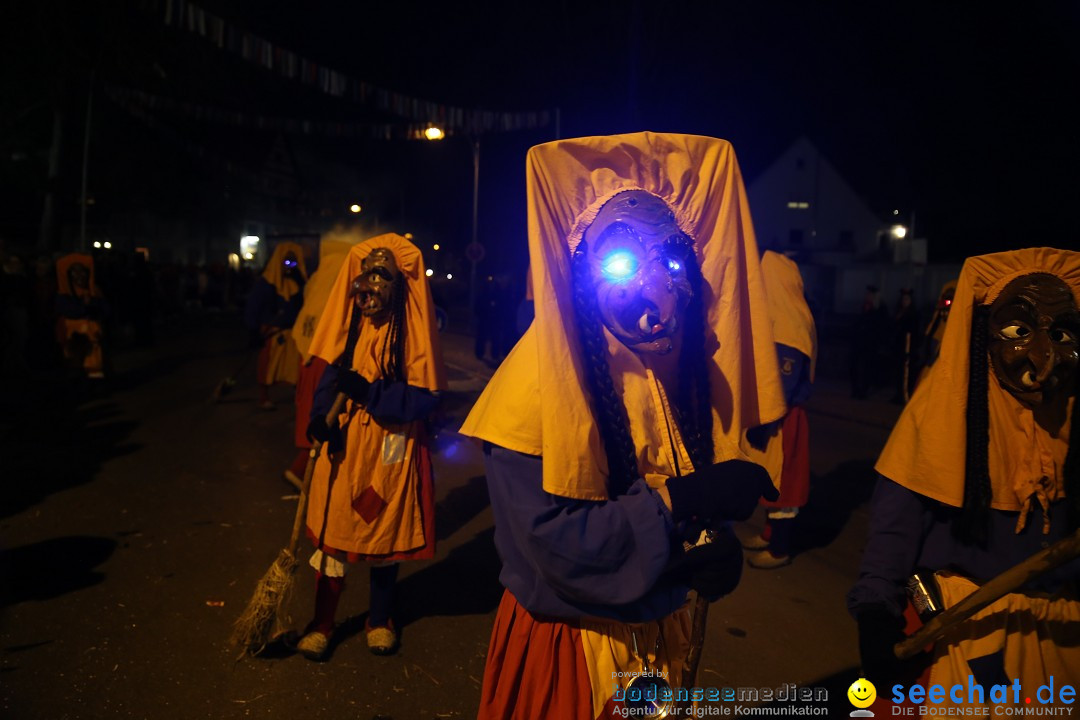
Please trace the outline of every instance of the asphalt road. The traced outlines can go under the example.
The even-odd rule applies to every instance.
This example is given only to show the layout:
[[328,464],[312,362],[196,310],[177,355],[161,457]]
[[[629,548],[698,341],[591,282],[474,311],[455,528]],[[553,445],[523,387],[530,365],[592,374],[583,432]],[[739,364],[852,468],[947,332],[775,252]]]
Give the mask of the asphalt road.
[[[232,314],[173,319],[156,349],[119,352],[107,391],[89,392],[39,376],[9,385],[0,432],[3,485],[0,525],[3,613],[0,617],[0,718],[177,718],[475,718],[486,647],[500,591],[491,517],[477,449],[454,432],[492,370],[472,357],[471,338],[450,332],[443,337],[451,384],[444,427],[436,436],[438,554],[434,560],[403,565],[399,579],[397,620],[402,627],[402,649],[392,657],[374,657],[366,651],[362,631],[367,605],[366,573],[358,573],[343,597],[338,620],[344,622],[328,662],[316,663],[280,652],[258,659],[238,659],[226,645],[232,623],[289,536],[297,500],[280,475],[293,456],[291,389],[276,388],[277,411],[257,409],[252,363],[223,403],[211,403],[212,389],[244,360],[243,334]],[[873,484],[870,469],[900,408],[885,403],[886,391],[868,401],[849,400],[842,379],[823,378],[809,404],[813,491],[795,529],[799,552],[791,566],[769,572],[746,568],[738,590],[712,606],[698,682],[701,686],[771,688],[787,685],[828,689],[832,716],[847,716],[846,688],[857,678],[856,636],[842,599],[854,578],[867,523],[866,504]],[[289,607],[298,627],[308,620],[313,602],[313,573],[301,565]],[[761,528],[761,510],[743,530]]]

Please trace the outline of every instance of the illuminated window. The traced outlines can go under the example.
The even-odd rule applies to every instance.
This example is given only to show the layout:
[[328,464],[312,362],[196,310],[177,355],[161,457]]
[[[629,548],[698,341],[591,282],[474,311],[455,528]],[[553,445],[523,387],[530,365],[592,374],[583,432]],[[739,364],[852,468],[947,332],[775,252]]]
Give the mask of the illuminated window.
[[809,203],[804,201],[789,201],[786,206],[790,209],[809,209]]

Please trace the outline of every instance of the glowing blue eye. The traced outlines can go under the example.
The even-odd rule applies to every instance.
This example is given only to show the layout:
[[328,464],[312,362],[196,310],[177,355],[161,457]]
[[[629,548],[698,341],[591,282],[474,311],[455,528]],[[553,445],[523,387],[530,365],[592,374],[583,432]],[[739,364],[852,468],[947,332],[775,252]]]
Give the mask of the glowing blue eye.
[[606,275],[614,279],[624,279],[634,274],[637,270],[637,262],[635,258],[631,253],[624,251],[617,251],[606,257],[603,262],[603,270]]
[[682,266],[680,262],[674,259],[667,260],[668,267],[671,271],[676,272],[680,270]]

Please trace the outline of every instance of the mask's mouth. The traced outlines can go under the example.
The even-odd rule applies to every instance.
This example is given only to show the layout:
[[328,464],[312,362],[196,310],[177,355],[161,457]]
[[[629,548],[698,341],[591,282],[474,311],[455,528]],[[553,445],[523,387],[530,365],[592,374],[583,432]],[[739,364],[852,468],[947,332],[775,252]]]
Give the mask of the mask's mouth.
[[677,328],[677,319],[673,317],[668,322],[664,322],[656,311],[646,310],[639,318],[636,328],[641,334],[640,338],[642,342],[647,342],[664,337],[670,336]]
[[382,308],[382,304],[378,294],[369,290],[360,290],[357,294],[357,305],[363,314],[368,315],[376,313]]

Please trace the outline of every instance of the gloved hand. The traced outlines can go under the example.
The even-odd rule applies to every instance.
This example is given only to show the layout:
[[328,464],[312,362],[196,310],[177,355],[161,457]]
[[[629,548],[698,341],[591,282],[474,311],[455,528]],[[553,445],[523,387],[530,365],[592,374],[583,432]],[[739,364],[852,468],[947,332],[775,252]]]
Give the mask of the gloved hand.
[[764,451],[770,439],[775,436],[780,428],[780,421],[776,421],[751,428],[746,433],[747,441],[755,448],[760,451]]
[[365,403],[367,399],[370,386],[370,382],[357,372],[351,370],[338,373],[337,386],[339,391],[344,393],[350,397],[353,401],[360,403]]
[[904,619],[895,615],[884,605],[874,604],[860,607],[855,613],[858,629],[860,657],[864,677],[876,685],[883,687],[890,683],[898,680],[898,676],[903,673],[906,662],[898,659],[893,652],[894,645],[905,638],[903,630]]
[[328,426],[323,416],[317,415],[310,421],[306,431],[306,437],[311,442],[318,442],[325,445],[331,454],[338,452],[344,448],[344,439],[340,427],[335,424],[332,428]]
[[740,580],[743,566],[743,549],[730,527],[726,526],[714,533],[711,542],[695,546],[687,550],[675,550],[665,573],[688,585],[712,603],[733,591]]
[[706,520],[745,520],[751,515],[762,497],[771,501],[776,500],[779,496],[766,470],[757,464],[742,460],[727,460],[683,476],[670,478],[665,482],[671,499],[673,517],[677,522],[695,517]]

